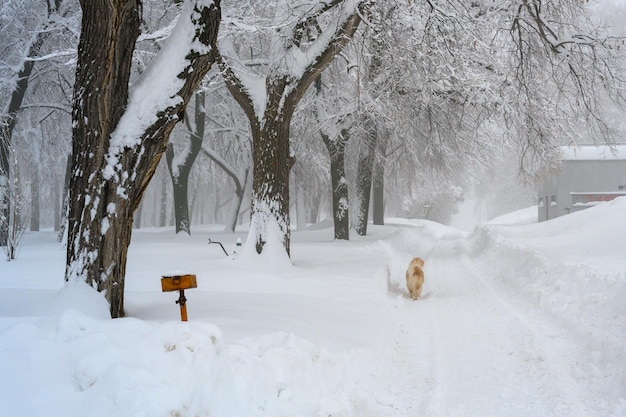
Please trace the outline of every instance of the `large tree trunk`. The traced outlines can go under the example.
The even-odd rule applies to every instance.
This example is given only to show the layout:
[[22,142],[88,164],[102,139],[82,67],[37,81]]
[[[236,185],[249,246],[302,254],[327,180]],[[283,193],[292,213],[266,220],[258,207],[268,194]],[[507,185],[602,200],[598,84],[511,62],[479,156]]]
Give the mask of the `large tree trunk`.
[[288,77],[268,80],[266,104],[262,121],[257,117],[251,97],[243,86],[222,59],[222,67],[226,70],[225,78],[227,86],[246,114],[251,126],[252,142],[253,171],[250,234],[249,240],[254,241],[257,253],[261,253],[269,237],[279,239],[289,257],[290,253],[289,181],[289,173],[296,159],[290,153],[289,140],[290,124],[295,107],[313,79],[307,80],[308,83],[294,86]]
[[8,221],[10,214],[10,201],[8,189],[9,189],[10,174],[9,161],[9,140],[3,124],[0,122],[0,204],[0,246],[7,246],[8,232],[9,226]]
[[[179,67],[165,85],[151,85],[150,71],[138,88],[150,87],[172,98],[158,97],[156,103],[140,102],[145,98],[138,94],[134,103],[128,101],[130,71],[135,43],[140,33],[141,0],[81,0],[83,14],[73,101],[73,146],[66,276],[66,281],[83,280],[99,291],[104,291],[113,318],[124,316],[124,282],[127,252],[131,237],[133,213],[164,152],[172,129],[179,120],[191,96],[214,61],[216,51],[215,44],[220,17],[219,0],[188,0],[173,32],[179,36],[189,36],[183,43],[189,48],[187,52],[165,47],[154,60],[161,58]],[[144,108],[150,105],[155,106],[150,123],[138,131],[129,130],[129,126],[137,126],[130,109]],[[125,112],[130,115],[126,126],[121,123]],[[122,131],[114,132],[121,124]],[[177,90],[170,94],[169,89]]]
[[184,150],[183,158],[174,166],[174,158],[175,154],[172,142],[167,146],[166,156],[167,164],[172,182],[174,202],[174,212],[176,233],[183,232],[191,235],[188,193],[189,176],[193,165],[202,147],[202,142],[204,137],[206,112],[205,109],[205,92],[201,90],[195,94],[194,126],[189,123],[190,111],[185,112],[187,115],[186,120],[190,134],[189,141],[189,147]]
[[282,88],[275,88],[269,91],[274,93],[270,99],[265,112],[265,122],[262,126],[257,122],[253,123],[252,131],[253,143],[253,159],[252,208],[251,228],[254,232],[257,253],[261,253],[268,238],[268,234],[277,233],[282,239],[282,243],[288,255],[290,254],[289,180],[290,170],[296,159],[290,155],[289,136],[291,117],[295,104],[281,103],[283,84]]
[[70,184],[70,201],[66,280],[75,277],[83,280],[100,291],[105,291],[112,317],[124,316],[123,296],[127,249],[130,241],[133,208],[126,192],[117,192],[118,182],[103,177],[111,134],[117,125],[127,104],[129,79],[135,42],[140,33],[140,15],[141,5],[139,0],[106,2],[102,0],[81,0],[83,15],[74,93],[72,173]]

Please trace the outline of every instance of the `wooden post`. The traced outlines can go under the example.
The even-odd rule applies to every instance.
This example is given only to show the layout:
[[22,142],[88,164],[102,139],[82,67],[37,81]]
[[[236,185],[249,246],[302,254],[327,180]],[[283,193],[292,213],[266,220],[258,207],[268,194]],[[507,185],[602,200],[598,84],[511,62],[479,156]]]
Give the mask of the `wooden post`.
[[180,296],[176,303],[180,305],[181,321],[188,321],[186,305],[186,299],[184,293],[184,289],[180,289],[179,292]]
[[164,276],[161,278],[162,292],[179,291],[179,299],[175,302],[180,305],[181,321],[188,321],[186,305],[187,300],[184,293],[185,289],[197,287],[196,276],[191,274],[182,275]]

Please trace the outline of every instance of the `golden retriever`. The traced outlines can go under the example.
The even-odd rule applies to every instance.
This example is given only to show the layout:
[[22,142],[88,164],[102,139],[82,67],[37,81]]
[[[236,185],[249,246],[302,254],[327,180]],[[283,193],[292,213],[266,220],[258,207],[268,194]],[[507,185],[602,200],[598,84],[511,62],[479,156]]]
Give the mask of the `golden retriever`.
[[416,257],[412,259],[406,272],[406,278],[407,286],[409,293],[411,299],[416,300],[420,297],[424,281],[424,275],[423,270],[424,262],[420,257]]

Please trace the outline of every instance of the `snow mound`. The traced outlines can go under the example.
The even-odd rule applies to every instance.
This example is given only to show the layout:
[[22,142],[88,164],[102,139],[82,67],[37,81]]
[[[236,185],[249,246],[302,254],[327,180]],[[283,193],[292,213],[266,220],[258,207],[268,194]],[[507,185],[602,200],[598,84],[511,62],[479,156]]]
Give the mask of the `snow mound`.
[[105,299],[94,289],[82,281],[72,281],[66,283],[65,287],[58,291],[52,300],[49,311],[53,315],[58,315],[68,309],[73,309],[86,315],[102,319],[110,319],[109,307]]

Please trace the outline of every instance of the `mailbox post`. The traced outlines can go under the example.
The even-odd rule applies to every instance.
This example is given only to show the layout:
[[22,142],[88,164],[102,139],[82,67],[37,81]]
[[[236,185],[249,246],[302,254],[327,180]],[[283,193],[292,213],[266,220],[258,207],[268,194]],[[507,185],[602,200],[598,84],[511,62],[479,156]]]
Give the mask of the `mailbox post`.
[[165,292],[179,291],[179,299],[175,302],[180,305],[181,317],[181,321],[187,321],[186,298],[184,292],[185,289],[193,288],[197,288],[196,275],[192,274],[183,275],[163,276],[161,279],[162,291]]

